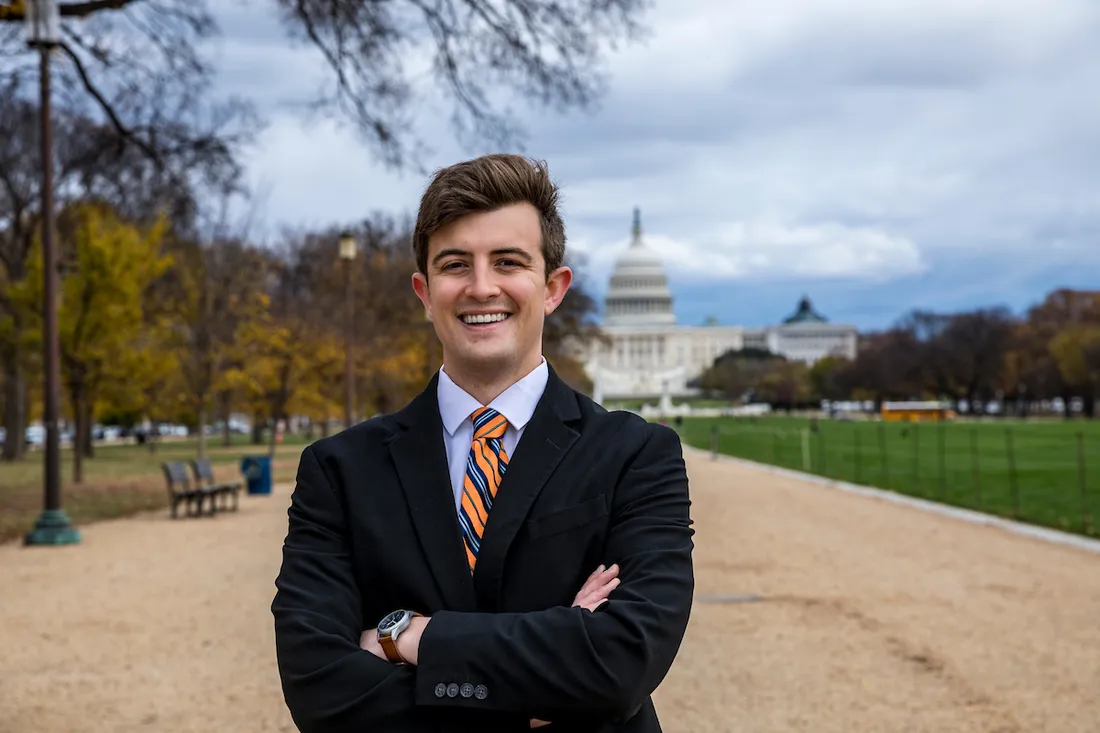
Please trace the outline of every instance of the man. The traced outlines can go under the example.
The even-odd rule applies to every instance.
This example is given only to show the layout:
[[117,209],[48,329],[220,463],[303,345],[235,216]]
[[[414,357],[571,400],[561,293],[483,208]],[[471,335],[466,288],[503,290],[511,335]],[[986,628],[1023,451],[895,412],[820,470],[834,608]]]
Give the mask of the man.
[[623,412],[608,412],[564,384],[541,354],[544,319],[559,306],[571,283],[557,193],[544,165],[511,155],[491,155],[440,170],[423,194],[414,233],[417,270],[411,281],[443,346],[443,366],[420,395],[398,413],[378,417],[306,447],[301,459],[272,609],[283,692],[295,722],[304,733],[343,733],[560,730],[654,732],[661,730],[650,695],[667,674],[686,630],[694,588],[688,482],[676,432]]

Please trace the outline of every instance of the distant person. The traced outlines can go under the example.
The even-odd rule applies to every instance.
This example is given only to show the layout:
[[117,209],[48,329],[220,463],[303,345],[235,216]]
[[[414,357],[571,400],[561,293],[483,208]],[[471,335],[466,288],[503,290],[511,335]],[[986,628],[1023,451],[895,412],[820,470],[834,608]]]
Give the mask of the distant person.
[[420,202],[413,243],[418,267],[411,281],[443,346],[443,365],[419,396],[395,414],[379,416],[307,447],[301,457],[272,609],[283,696],[302,732],[522,731],[552,724],[551,730],[657,732],[661,730],[651,697],[679,651],[694,596],[693,533],[686,470],[677,433],[627,412],[608,412],[564,383],[542,355],[544,321],[560,304],[572,282],[556,188],[544,166],[513,155],[491,155],[443,169],[434,175]]

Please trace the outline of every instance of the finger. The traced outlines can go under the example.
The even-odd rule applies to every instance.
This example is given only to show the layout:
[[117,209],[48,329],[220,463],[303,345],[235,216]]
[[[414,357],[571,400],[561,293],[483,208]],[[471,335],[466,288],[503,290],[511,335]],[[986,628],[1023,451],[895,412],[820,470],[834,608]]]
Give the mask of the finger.
[[589,578],[580,589],[576,595],[577,600],[578,599],[592,592],[600,587],[606,581],[602,580],[603,571],[598,571],[598,573],[591,576]]
[[621,584],[621,579],[616,577],[596,587],[585,593],[585,597],[588,599],[595,597],[605,597]]
[[589,590],[600,587],[614,577],[617,577],[619,570],[618,565],[613,565],[609,567],[605,567],[601,565],[597,572],[590,577],[582,588],[582,591]]
[[611,592],[620,585],[620,579],[614,578],[602,587],[584,595],[578,597],[573,606],[582,606],[591,610],[594,605],[597,606],[608,599]]

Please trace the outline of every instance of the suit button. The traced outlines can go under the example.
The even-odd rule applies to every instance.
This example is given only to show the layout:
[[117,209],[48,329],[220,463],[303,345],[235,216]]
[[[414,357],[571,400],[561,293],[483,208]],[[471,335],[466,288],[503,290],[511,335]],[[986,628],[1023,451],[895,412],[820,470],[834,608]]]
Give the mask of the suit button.
[[443,698],[447,693],[447,686],[442,683],[438,683],[435,688],[435,694],[437,698]]
[[456,683],[452,683],[447,686],[446,691],[447,695],[452,698],[456,697],[459,693],[459,687]]
[[460,693],[463,698],[470,698],[474,693],[474,686],[469,683],[464,683],[460,689]]
[[474,695],[478,700],[482,700],[486,699],[488,692],[486,685],[477,685],[474,691]]

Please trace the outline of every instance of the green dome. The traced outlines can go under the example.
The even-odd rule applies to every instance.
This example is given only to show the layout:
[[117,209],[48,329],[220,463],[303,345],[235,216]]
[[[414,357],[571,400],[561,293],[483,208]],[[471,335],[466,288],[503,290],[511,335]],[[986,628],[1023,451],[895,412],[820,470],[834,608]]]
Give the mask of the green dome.
[[797,310],[795,313],[784,320],[784,324],[811,323],[828,323],[825,317],[814,311],[811,301],[807,296],[803,296],[799,302]]

